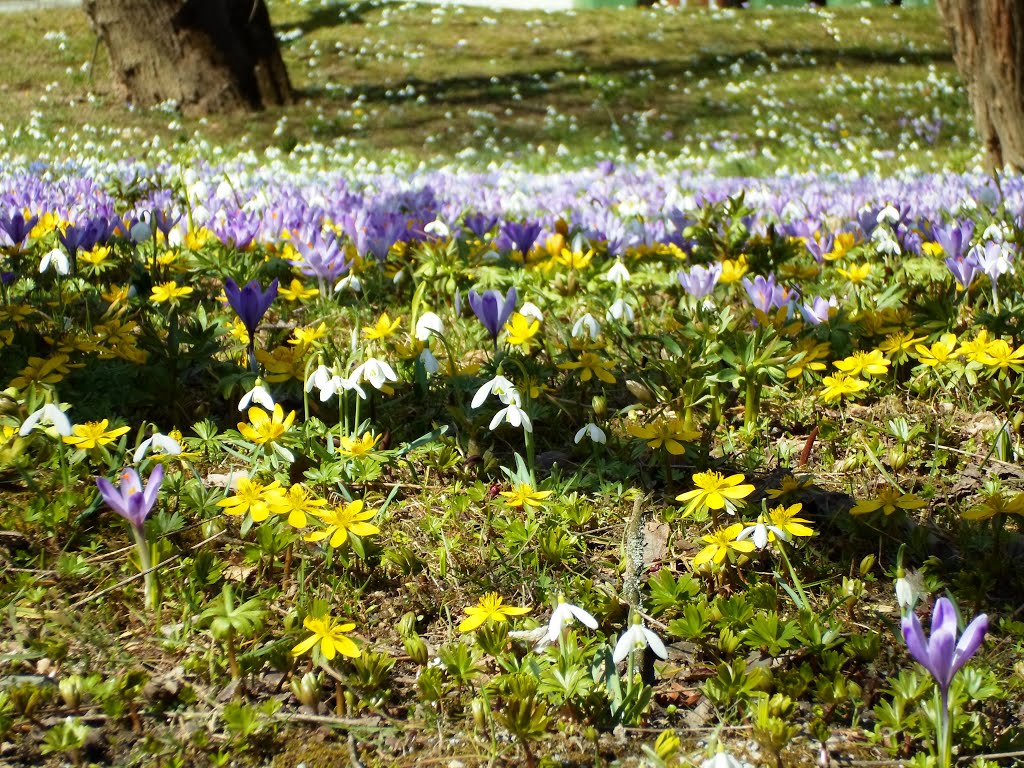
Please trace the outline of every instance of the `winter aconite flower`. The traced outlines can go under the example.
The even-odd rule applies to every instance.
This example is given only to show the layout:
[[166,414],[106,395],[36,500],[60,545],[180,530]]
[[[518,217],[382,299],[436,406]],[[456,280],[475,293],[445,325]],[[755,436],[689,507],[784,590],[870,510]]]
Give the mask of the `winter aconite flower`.
[[715,471],[711,470],[692,475],[692,480],[696,488],[677,496],[675,500],[688,502],[684,514],[689,515],[699,509],[720,510],[725,509],[731,514],[735,512],[737,503],[756,490],[753,485],[744,483],[744,475],[736,474],[726,477]]
[[924,507],[927,503],[915,494],[905,494],[892,487],[886,487],[873,498],[861,500],[850,510],[850,514],[855,515],[866,514],[880,510],[887,516],[891,515],[898,509],[908,511]]
[[73,425],[71,434],[62,438],[65,443],[84,450],[107,445],[113,442],[119,437],[130,431],[130,427],[120,427],[109,430],[107,429],[109,422],[106,418],[98,422],[87,422],[81,425]]
[[151,300],[155,303],[163,303],[168,302],[174,304],[180,299],[193,294],[194,288],[190,286],[181,286],[174,282],[170,281],[153,286],[151,293]]
[[364,510],[364,502],[358,499],[341,506],[319,511],[310,511],[310,513],[326,524],[327,528],[312,533],[306,536],[304,540],[315,542],[327,539],[330,547],[337,548],[345,544],[350,533],[362,537],[376,534],[381,531],[378,527],[368,522],[375,514],[374,510]]
[[538,320],[528,318],[517,312],[512,315],[509,321],[503,326],[506,334],[506,342],[512,346],[522,346],[529,347],[533,338],[538,332],[540,325]]
[[369,340],[382,340],[392,335],[399,328],[401,321],[401,317],[396,317],[393,321],[385,311],[378,319],[374,325],[362,329],[362,333],[363,337]]
[[240,516],[250,512],[253,522],[261,522],[265,520],[272,514],[280,514],[286,510],[283,498],[284,493],[278,481],[274,481],[267,485],[243,476],[238,480],[234,495],[219,501],[216,505],[224,508],[227,515]]
[[301,483],[290,486],[287,493],[281,495],[280,499],[281,503],[277,510],[279,514],[287,514],[287,521],[290,526],[296,528],[304,528],[307,524],[307,515],[315,515],[327,504],[326,500],[314,497]]
[[920,363],[930,367],[937,367],[945,364],[955,357],[957,345],[957,337],[951,333],[946,333],[941,336],[939,340],[928,346],[917,343],[914,349]]
[[358,658],[360,654],[360,649],[345,633],[351,632],[356,626],[353,622],[341,623],[335,622],[328,614],[321,617],[307,616],[304,620],[303,625],[312,635],[293,647],[291,652],[295,656],[299,656],[318,646],[325,659],[331,661],[339,654],[351,658]]
[[463,609],[467,616],[460,624],[458,628],[460,632],[468,632],[473,631],[486,623],[504,623],[512,616],[523,615],[530,612],[531,607],[520,607],[504,605],[502,596],[497,593],[493,592],[481,597],[477,605]]
[[556,367],[565,370],[574,370],[578,371],[581,381],[586,382],[594,378],[608,384],[614,384],[616,380],[611,370],[612,364],[608,361],[591,352],[584,352],[577,361],[562,363]]
[[694,557],[693,566],[697,568],[709,562],[722,564],[731,551],[746,553],[755,550],[755,543],[748,540],[736,540],[745,527],[742,523],[736,523],[727,527],[718,529],[701,538],[707,545]]
[[545,491],[537,491],[529,485],[525,483],[519,483],[510,491],[502,492],[501,495],[507,499],[507,504],[512,507],[531,508],[539,508],[543,506],[544,500],[551,496],[553,492],[549,490]]
[[832,403],[845,397],[857,395],[870,386],[867,381],[840,373],[833,376],[827,376],[823,378],[824,387],[820,394],[825,403]]
[[700,437],[700,432],[687,428],[682,420],[661,418],[647,425],[630,424],[626,429],[632,436],[645,440],[651,449],[656,450],[663,447],[671,455],[682,455],[685,451],[684,443],[695,441]]
[[249,424],[242,422],[238,423],[237,427],[239,431],[245,438],[258,445],[270,443],[278,439],[290,428],[297,414],[292,410],[286,417],[280,405],[275,403],[272,415],[257,407],[250,408],[248,412]]

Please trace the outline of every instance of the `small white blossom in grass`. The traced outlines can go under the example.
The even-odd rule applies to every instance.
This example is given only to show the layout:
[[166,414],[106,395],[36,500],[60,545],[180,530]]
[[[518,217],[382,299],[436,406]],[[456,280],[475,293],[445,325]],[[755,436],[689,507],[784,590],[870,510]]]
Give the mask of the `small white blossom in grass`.
[[433,335],[439,335],[444,333],[444,324],[440,317],[433,312],[427,312],[420,316],[417,320],[414,333],[416,339],[420,341],[427,341]]
[[632,323],[636,317],[633,309],[623,298],[618,298],[611,306],[608,310],[605,318],[610,321],[615,320],[621,321],[625,323]]
[[67,255],[59,248],[54,248],[43,257],[40,263],[39,270],[40,273],[45,273],[52,265],[54,270],[61,275],[68,275],[70,270],[70,265]]
[[613,654],[613,662],[618,663],[624,660],[629,654],[642,649],[648,647],[658,656],[663,659],[667,659],[667,651],[661,639],[651,630],[645,627],[641,621],[637,620],[625,631],[616,644]]
[[28,416],[19,429],[19,435],[23,437],[28,435],[36,425],[40,423],[52,425],[61,436],[71,436],[72,428],[69,420],[57,404],[47,403]]
[[423,365],[425,372],[429,375],[435,375],[440,369],[440,363],[429,349],[425,349],[419,354],[419,359]]
[[424,226],[424,232],[440,239],[448,239],[450,236],[450,231],[446,223],[438,219],[436,219]]
[[532,302],[527,301],[519,310],[519,314],[529,319],[535,319],[541,323],[544,319],[543,314],[539,307]]
[[743,529],[736,537],[735,541],[741,541],[751,537],[757,550],[761,550],[765,548],[769,542],[769,532],[773,534],[783,541],[787,541],[788,537],[785,531],[769,523],[759,519],[757,522],[747,525]]
[[565,628],[577,620],[591,629],[596,629],[598,624],[595,618],[587,611],[560,598],[557,606],[554,610],[549,621],[545,640],[549,643],[555,643]]
[[257,379],[255,386],[241,398],[238,404],[238,410],[241,412],[246,412],[251,404],[255,403],[262,406],[268,411],[272,411],[275,404],[271,395],[263,386],[261,380]]
[[518,392],[513,389],[508,394],[509,399],[502,401],[507,403],[505,408],[500,409],[494,416],[490,422],[489,429],[494,430],[501,422],[506,421],[514,427],[522,426],[525,432],[533,432],[532,423],[528,414],[522,409],[521,402],[521,398]]
[[592,442],[606,444],[606,434],[599,426],[593,423],[589,423],[575,433],[574,443],[578,444],[582,441],[584,437],[588,437]]
[[574,323],[571,333],[572,337],[577,339],[589,336],[592,340],[597,338],[601,330],[601,325],[589,312],[586,313]]
[[490,394],[495,394],[505,405],[511,402],[511,393],[518,395],[517,391],[513,383],[504,376],[498,375],[487,382],[477,390],[471,402],[471,408],[479,408]]
[[901,611],[901,615],[906,616],[912,612],[926,591],[923,574],[919,571],[909,571],[898,576],[895,585],[896,598]]
[[154,434],[139,444],[134,453],[133,458],[133,463],[139,463],[150,449],[166,455],[178,455],[182,452],[182,448],[178,441],[171,437],[158,432]]
[[385,362],[372,357],[353,370],[350,378],[352,382],[366,381],[379,390],[384,389],[388,382],[397,382],[398,378],[392,367]]
[[604,276],[604,279],[617,285],[621,285],[630,281],[631,277],[629,271],[621,261],[616,260],[609,270]]

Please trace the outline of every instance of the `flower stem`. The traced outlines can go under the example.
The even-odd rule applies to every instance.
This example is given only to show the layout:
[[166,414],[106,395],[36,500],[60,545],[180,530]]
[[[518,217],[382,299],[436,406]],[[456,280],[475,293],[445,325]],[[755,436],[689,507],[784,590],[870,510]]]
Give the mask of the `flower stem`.
[[132,529],[139,558],[140,568],[144,575],[144,595],[145,607],[150,610],[156,610],[158,606],[158,585],[156,579],[156,571],[153,570],[149,544],[146,539],[144,530],[133,525]]

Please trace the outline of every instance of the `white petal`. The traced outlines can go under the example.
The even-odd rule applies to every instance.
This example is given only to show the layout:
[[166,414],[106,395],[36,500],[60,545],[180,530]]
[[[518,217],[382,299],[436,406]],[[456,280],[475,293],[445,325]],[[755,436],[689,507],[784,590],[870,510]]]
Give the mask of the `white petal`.
[[565,604],[574,617],[586,626],[592,629],[596,629],[598,625],[597,621],[590,613],[576,605],[569,604]]
[[641,625],[637,625],[641,627],[646,639],[647,643],[653,652],[662,659],[667,659],[667,650],[659,637],[651,630]]
[[137,448],[133,455],[133,463],[139,463],[145,455],[149,447],[153,441],[153,436],[143,441]]

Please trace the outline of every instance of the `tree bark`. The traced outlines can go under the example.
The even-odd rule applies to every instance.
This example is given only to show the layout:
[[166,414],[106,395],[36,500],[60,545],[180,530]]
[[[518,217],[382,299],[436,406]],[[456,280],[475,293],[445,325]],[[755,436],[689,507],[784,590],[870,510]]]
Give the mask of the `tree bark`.
[[83,6],[94,30],[106,46],[116,84],[126,99],[141,107],[173,102],[187,115],[261,109],[267,106],[291,103],[293,94],[264,0],[84,0]]
[[936,0],[952,44],[954,57],[965,85],[974,116],[977,133],[984,146],[989,163],[996,168],[1024,169],[1024,4],[1017,0]]

